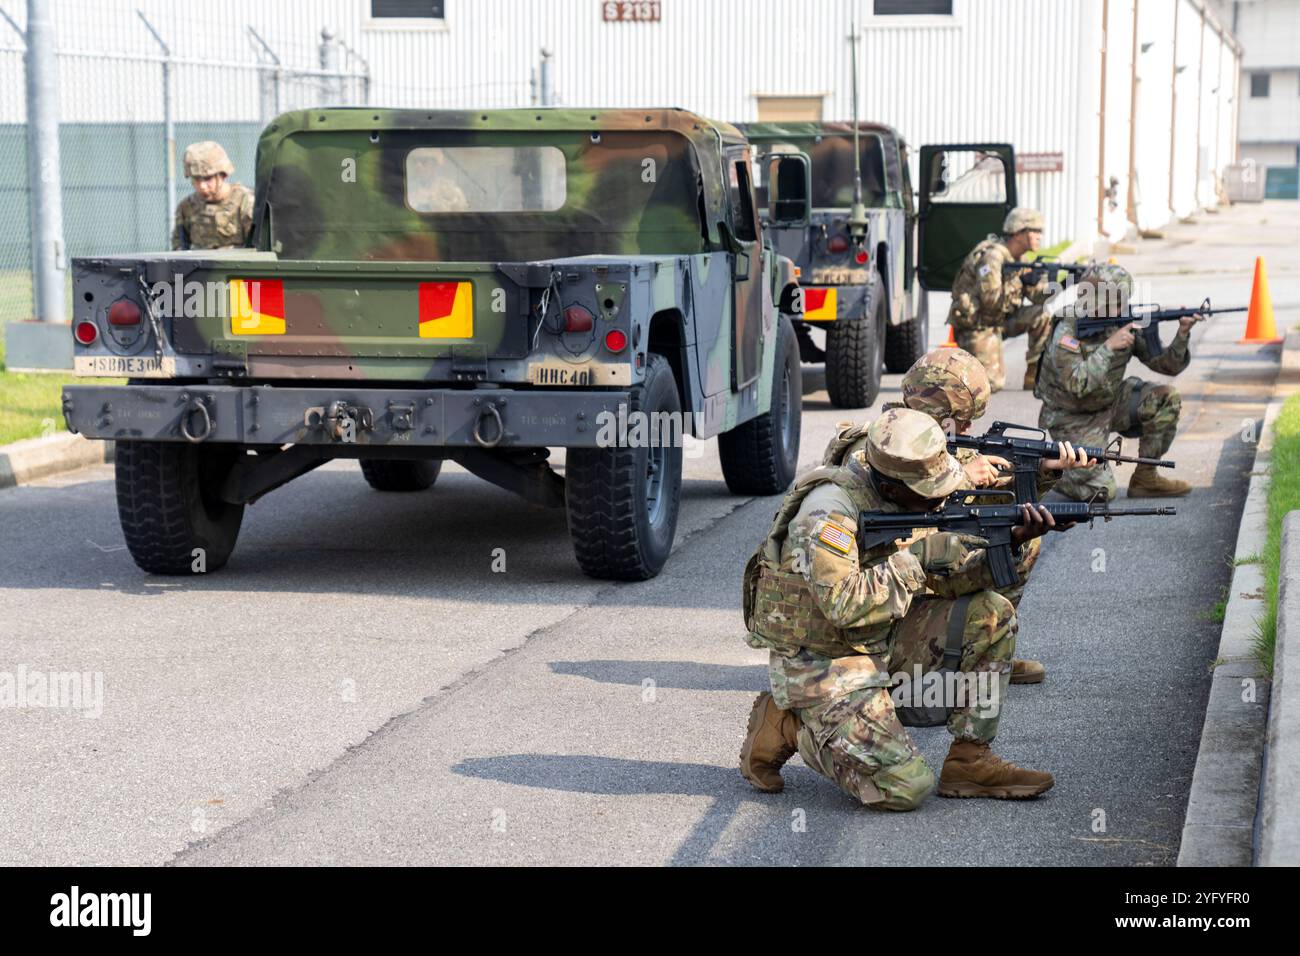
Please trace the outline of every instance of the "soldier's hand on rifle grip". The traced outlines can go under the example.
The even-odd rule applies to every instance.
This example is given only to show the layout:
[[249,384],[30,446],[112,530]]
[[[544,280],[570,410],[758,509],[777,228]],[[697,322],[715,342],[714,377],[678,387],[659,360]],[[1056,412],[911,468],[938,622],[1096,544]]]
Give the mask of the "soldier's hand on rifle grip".
[[1107,338],[1104,344],[1113,351],[1121,351],[1132,347],[1135,337],[1135,331],[1138,327],[1136,323],[1129,323],[1120,327]]
[[1197,322],[1205,320],[1208,316],[1198,313],[1193,315],[1183,317],[1179,319],[1179,332],[1189,334],[1192,328]]
[[997,456],[989,456],[977,455],[963,465],[963,469],[972,486],[978,488],[988,486],[1002,476],[1001,469],[1009,470],[1013,467],[1008,460]]

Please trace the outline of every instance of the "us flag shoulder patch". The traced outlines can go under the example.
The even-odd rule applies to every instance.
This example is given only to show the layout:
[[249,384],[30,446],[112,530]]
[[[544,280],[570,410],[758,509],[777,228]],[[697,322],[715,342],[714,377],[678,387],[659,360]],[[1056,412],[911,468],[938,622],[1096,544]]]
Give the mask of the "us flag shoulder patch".
[[1069,351],[1078,352],[1080,349],[1080,344],[1077,338],[1067,335],[1063,335],[1059,341],[1059,346]]
[[845,555],[850,554],[854,547],[855,541],[853,535],[846,529],[830,521],[823,523],[817,539],[833,550]]

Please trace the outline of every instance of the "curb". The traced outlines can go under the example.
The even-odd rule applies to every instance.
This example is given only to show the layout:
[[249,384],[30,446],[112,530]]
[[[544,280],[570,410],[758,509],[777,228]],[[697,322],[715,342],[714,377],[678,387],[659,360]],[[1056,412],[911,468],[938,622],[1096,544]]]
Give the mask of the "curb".
[[1291,383],[1300,382],[1300,329],[1292,329],[1286,332],[1282,349],[1281,362],[1278,378],[1278,383]]
[[1292,511],[1283,521],[1277,617],[1277,639],[1264,765],[1264,782],[1261,794],[1258,864],[1262,866],[1295,866],[1300,863],[1300,804],[1295,798],[1300,782],[1300,696],[1293,688],[1287,696],[1286,691],[1300,672],[1300,595],[1296,582],[1288,581],[1288,572],[1300,565],[1300,511]]
[[[1189,796],[1177,866],[1251,866],[1255,820],[1259,800],[1262,756],[1265,741],[1270,686],[1252,652],[1255,622],[1265,585],[1261,564],[1235,564],[1222,631],[1207,707]],[[1267,407],[1234,552],[1234,561],[1262,553],[1267,536],[1267,471],[1271,457],[1272,427],[1283,402],[1275,398]],[[1253,690],[1255,700],[1246,700],[1248,690]]]
[[26,484],[41,478],[113,460],[113,442],[93,441],[72,433],[62,433],[49,436],[24,440],[0,447],[0,489]]

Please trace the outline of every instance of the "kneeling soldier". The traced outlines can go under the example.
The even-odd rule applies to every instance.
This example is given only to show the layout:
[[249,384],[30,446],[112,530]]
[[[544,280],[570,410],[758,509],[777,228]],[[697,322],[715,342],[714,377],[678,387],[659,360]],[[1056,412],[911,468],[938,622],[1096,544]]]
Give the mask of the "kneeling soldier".
[[1017,206],[1005,218],[1001,235],[991,235],[977,245],[964,259],[952,283],[952,298],[947,323],[952,326],[956,343],[980,361],[987,371],[992,392],[1000,391],[1006,382],[1002,340],[1023,334],[1028,336],[1024,390],[1031,390],[1035,387],[1038,365],[1050,332],[1051,322],[1044,308],[1055,291],[1044,273],[1036,285],[1027,288],[1019,274],[1004,275],[1003,267],[1008,263],[1019,261],[1024,254],[1039,249],[1044,224],[1042,215],[1035,210]]
[[[1010,674],[1018,622],[1012,602],[994,590],[984,552],[963,536],[943,533],[921,535],[903,550],[892,542],[860,552],[856,537],[861,510],[929,511],[966,483],[960,463],[947,452],[944,432],[926,415],[909,409],[888,410],[848,449],[842,466],[820,466],[799,480],[783,502],[769,534],[745,568],[745,614],[751,646],[768,649],[772,692],[760,694],[753,706],[741,755],[741,773],[755,788],[773,793],[784,787],[778,770],[797,749],[807,764],[867,806],[893,810],[913,810],[935,786],[935,777],[899,721],[890,692],[891,672],[934,672],[944,661],[946,644],[954,670],[986,677],[997,695],[991,709],[967,703],[952,708],[946,724],[954,739],[937,783],[940,796],[1026,798],[1046,792],[1054,781],[1049,773],[1023,769],[998,758],[990,749]],[[1026,504],[1024,524],[1013,531],[1020,573],[1024,570],[1024,545],[1054,526],[1050,514]]]
[[[901,384],[902,406],[930,415],[950,435],[966,434],[974,422],[986,413],[991,391],[984,367],[975,357],[959,348],[946,347],[932,350],[921,357],[905,374]],[[1009,461],[963,448],[953,453],[965,470],[968,486],[976,488],[1010,488],[1013,476],[999,472],[1012,466]],[[1058,459],[1042,461],[1036,491],[1040,499],[1054,486],[1061,472],[1096,464],[1067,442],[1061,442]],[[1026,543],[1022,558],[1024,566],[1021,583],[998,590],[1018,608],[1030,572],[1039,555],[1040,541],[1034,540]],[[1046,675],[1043,665],[1036,660],[1016,658],[1013,662],[1010,683],[1015,684],[1040,683]],[[901,406],[886,404],[885,409]]]
[[[1174,376],[1190,363],[1189,342],[1191,329],[1200,316],[1181,318],[1176,336],[1158,355],[1150,355],[1145,339],[1134,334],[1134,323],[1083,340],[1076,335],[1076,317],[1093,309],[1107,309],[1107,314],[1121,315],[1132,293],[1132,277],[1117,265],[1103,264],[1091,268],[1079,279],[1080,300],[1061,311],[1045,353],[1035,395],[1043,401],[1038,422],[1055,440],[1102,447],[1108,445],[1111,432],[1139,440],[1139,456],[1161,459],[1175,438],[1182,398],[1175,387],[1124,376],[1130,359],[1135,357],[1156,373]],[[1103,461],[1091,468],[1075,470],[1063,476],[1055,486],[1057,492],[1081,502],[1099,496],[1108,501],[1116,498],[1117,486],[1111,466]],[[1152,465],[1137,465],[1128,486],[1129,498],[1184,496],[1191,490],[1188,482],[1162,477]]]

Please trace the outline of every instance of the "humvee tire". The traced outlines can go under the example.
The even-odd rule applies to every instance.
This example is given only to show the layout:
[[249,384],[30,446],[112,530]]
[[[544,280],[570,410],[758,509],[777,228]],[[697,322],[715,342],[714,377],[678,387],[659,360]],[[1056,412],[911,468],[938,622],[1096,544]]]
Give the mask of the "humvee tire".
[[870,291],[869,313],[857,319],[830,323],[827,328],[826,363],[826,387],[832,405],[839,408],[863,408],[873,404],[879,393],[883,367],[887,320],[884,289],[877,281]]
[[237,540],[245,505],[224,502],[217,496],[221,485],[242,448],[228,445],[197,446],[165,441],[119,441],[115,451],[116,493],[120,522],[129,552],[140,569],[153,574],[180,575],[220,569],[227,561]]
[[719,435],[719,452],[722,470],[728,488],[733,494],[770,495],[784,492],[793,480],[797,466],[800,435],[802,395],[801,366],[795,332],[789,318],[780,313],[773,371],[772,402],[768,412]]
[[[585,574],[595,578],[633,581],[650,579],[660,572],[669,555],[675,534],[681,488],[683,451],[680,445],[655,444],[638,447],[568,448],[565,469],[565,494],[569,529],[577,561]],[[668,359],[650,353],[643,385],[632,391],[629,412],[652,416],[656,413],[669,413],[678,421],[682,404]]]
[[362,473],[369,485],[376,490],[386,492],[406,492],[426,490],[433,485],[440,472],[442,460],[403,460],[361,459],[360,464]]
[[[891,373],[905,373],[928,349],[928,310],[922,306],[915,314],[911,314],[912,296],[908,295],[905,301],[905,308],[910,317],[897,326],[890,327],[887,332],[885,346],[885,369]],[[923,290],[920,294],[924,297],[926,294]]]

